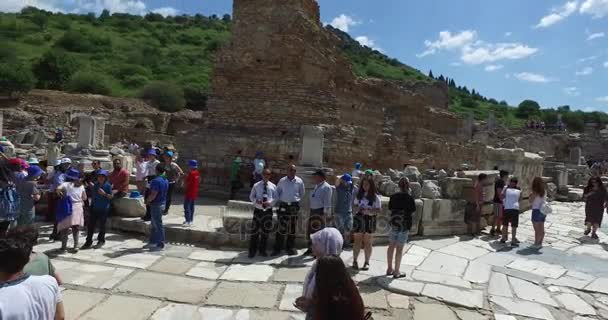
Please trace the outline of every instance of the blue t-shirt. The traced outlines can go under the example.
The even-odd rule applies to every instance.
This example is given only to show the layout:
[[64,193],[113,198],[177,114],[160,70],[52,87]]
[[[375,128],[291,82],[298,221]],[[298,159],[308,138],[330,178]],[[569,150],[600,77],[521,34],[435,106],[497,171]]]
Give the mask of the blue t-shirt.
[[98,191],[100,188],[108,194],[111,194],[112,189],[111,185],[106,181],[103,186],[100,186],[98,182],[94,184],[92,191],[92,208],[96,210],[109,210],[110,206],[111,200],[99,194]]
[[166,201],[167,193],[169,185],[169,184],[168,180],[164,177],[160,176],[155,177],[150,183],[150,190],[153,191],[157,192],[155,199],[150,203],[155,204],[164,204]]

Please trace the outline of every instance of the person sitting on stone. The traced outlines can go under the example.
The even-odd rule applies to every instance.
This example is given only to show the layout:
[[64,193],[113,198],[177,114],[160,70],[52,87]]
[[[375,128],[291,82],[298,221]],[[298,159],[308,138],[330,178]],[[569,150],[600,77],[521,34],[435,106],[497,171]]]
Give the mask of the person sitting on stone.
[[129,187],[129,172],[123,168],[122,160],[118,158],[113,161],[114,170],[109,176],[109,182],[111,183],[114,194],[114,199],[126,197]]

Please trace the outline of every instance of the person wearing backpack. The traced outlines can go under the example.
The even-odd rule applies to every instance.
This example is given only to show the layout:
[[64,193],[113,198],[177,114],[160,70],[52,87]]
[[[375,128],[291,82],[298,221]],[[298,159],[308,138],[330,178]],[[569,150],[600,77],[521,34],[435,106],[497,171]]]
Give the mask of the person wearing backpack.
[[545,233],[545,227],[546,213],[542,211],[546,204],[546,191],[545,184],[541,177],[535,177],[532,182],[532,191],[529,197],[529,199],[532,204],[532,214],[531,219],[535,233],[535,240],[534,244],[529,248],[538,249],[542,248],[542,244],[544,239]]
[[19,210],[19,198],[16,186],[16,178],[10,166],[7,162],[3,161],[0,165],[0,237],[5,235],[9,227],[17,217]]

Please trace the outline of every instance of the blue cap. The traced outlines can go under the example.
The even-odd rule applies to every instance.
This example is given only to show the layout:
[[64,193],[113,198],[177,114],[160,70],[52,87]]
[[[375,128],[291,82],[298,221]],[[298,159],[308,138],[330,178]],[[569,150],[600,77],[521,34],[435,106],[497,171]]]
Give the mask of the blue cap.
[[362,165],[360,164],[362,163],[357,163],[359,162],[355,163],[355,167],[356,169],[360,169]]
[[198,167],[198,163],[197,160],[189,160],[188,163],[189,166],[193,168],[197,168]]
[[109,176],[109,172],[107,170],[101,169],[98,171],[97,172],[98,177],[100,175],[107,177]]
[[170,157],[173,157],[174,156],[174,152],[172,151],[168,151],[164,154]]
[[27,169],[28,175],[28,177],[35,178],[36,178],[42,175],[45,172],[38,166],[33,165],[35,166],[31,166]]
[[79,170],[78,170],[74,168],[70,168],[67,172],[66,174],[66,178],[68,179],[75,180],[79,180],[80,178],[80,174]]
[[129,197],[132,198],[137,198],[141,197],[141,195],[139,191],[133,191],[131,192]]
[[147,155],[152,155],[157,156],[156,150],[152,148],[153,149],[149,149],[147,153]]
[[346,182],[352,182],[352,177],[349,173],[345,173],[341,178],[341,180],[345,181]]

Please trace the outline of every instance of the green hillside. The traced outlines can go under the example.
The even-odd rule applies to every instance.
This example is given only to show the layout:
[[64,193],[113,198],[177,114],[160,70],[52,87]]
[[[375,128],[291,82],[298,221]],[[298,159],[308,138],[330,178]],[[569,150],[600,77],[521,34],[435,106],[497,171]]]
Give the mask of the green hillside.
[[[184,107],[196,110],[204,109],[209,91],[214,54],[230,38],[231,20],[229,14],[222,17],[202,15],[167,17],[152,13],[142,16],[104,12],[98,17],[93,14],[86,15],[51,13],[29,7],[16,14],[0,12],[0,94],[23,92],[35,87],[75,92],[146,98],[162,110],[175,111]],[[445,81],[449,88],[451,110],[464,116],[472,112],[477,120],[485,120],[491,111],[500,123],[507,126],[520,126],[529,118],[543,120],[550,123],[555,121],[557,111],[537,108],[516,108],[482,96],[473,90],[457,85],[455,80],[442,76],[428,75],[372,49],[362,46],[346,33],[328,26],[327,30],[337,35],[341,40],[341,47],[352,63],[354,72],[360,77],[374,77],[396,81],[413,82]],[[569,113],[563,118],[571,128],[582,128],[587,121],[608,122],[604,113],[569,112],[569,108],[562,107],[560,113]]]

